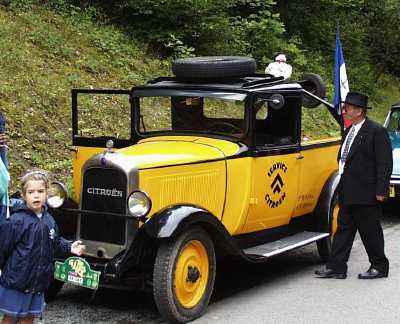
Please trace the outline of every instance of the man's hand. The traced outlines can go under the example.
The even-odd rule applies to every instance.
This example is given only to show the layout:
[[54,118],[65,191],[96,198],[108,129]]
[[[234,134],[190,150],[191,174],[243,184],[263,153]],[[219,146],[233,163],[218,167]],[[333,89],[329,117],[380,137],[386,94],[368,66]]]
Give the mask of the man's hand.
[[71,253],[72,253],[79,256],[82,255],[86,248],[86,246],[82,244],[82,241],[76,241],[72,243],[71,248]]
[[380,202],[383,202],[385,200],[385,196],[380,195],[376,195],[376,199]]

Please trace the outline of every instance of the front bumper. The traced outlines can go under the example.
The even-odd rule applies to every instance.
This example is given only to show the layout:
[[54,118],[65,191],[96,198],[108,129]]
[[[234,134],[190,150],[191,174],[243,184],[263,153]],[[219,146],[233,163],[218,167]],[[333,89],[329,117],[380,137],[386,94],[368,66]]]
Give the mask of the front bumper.
[[115,213],[87,210],[76,208],[62,208],[63,215],[74,215],[77,221],[75,238],[81,240],[86,246],[86,255],[95,258],[107,260],[112,259],[122,251],[128,248],[134,239],[138,229],[138,221],[130,215]]
[[[89,264],[91,269],[96,271],[100,271],[100,277],[99,286],[102,287],[117,289],[122,290],[141,290],[145,289],[146,277],[144,273],[140,272],[129,272],[122,275],[120,271],[120,267],[118,265],[121,259],[117,257],[111,260],[105,260],[93,258],[89,256],[82,256]],[[54,261],[64,262],[66,260],[58,258]]]
[[[76,208],[61,208],[62,219],[71,219],[67,216],[76,216],[77,220],[76,231],[76,235],[73,239],[80,239],[87,247],[85,253],[82,257],[88,262],[92,270],[100,271],[100,286],[126,290],[145,288],[145,282],[148,282],[148,278],[152,273],[147,264],[152,264],[153,255],[156,251],[153,240],[149,239],[144,230],[139,232],[138,221],[130,215],[126,215],[115,213],[104,213]],[[108,249],[111,244],[97,240],[91,240],[81,236],[81,218],[87,215],[91,215],[95,217],[99,215],[106,215],[116,219],[125,219],[126,239],[123,245],[116,245],[118,249],[112,250]],[[107,230],[112,231],[113,228],[111,223]],[[98,230],[98,224],[94,222],[95,229]],[[57,261],[64,262],[66,258],[64,259],[58,259]],[[97,253],[100,251],[104,253]]]

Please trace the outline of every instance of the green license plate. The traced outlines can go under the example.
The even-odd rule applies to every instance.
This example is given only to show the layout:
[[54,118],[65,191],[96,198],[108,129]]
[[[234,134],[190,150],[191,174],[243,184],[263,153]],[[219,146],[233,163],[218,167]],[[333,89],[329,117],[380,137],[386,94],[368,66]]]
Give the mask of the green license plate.
[[55,267],[54,278],[61,281],[84,287],[91,289],[97,289],[99,285],[100,271],[91,270],[89,263],[85,259],[78,257],[71,257],[62,262],[55,261]]

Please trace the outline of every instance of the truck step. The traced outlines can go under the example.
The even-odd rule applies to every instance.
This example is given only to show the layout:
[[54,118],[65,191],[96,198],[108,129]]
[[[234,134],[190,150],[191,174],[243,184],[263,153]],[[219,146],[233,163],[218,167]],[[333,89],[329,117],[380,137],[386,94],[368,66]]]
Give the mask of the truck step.
[[250,255],[262,257],[269,257],[306,245],[324,238],[329,236],[329,233],[313,232],[304,231],[272,242],[260,245],[245,249],[243,251],[246,255]]

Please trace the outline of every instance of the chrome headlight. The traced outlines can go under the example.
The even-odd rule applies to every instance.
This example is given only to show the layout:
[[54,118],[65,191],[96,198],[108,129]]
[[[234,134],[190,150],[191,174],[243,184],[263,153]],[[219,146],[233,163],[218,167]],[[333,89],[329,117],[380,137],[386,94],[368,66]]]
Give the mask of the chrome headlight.
[[147,194],[141,191],[134,191],[129,195],[128,200],[128,210],[131,215],[136,218],[140,218],[146,216],[149,212],[151,209],[151,201]]
[[62,183],[58,182],[52,182],[49,187],[48,192],[47,204],[52,208],[58,208],[62,206],[64,202],[68,197],[67,191],[65,187]]

